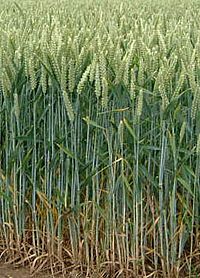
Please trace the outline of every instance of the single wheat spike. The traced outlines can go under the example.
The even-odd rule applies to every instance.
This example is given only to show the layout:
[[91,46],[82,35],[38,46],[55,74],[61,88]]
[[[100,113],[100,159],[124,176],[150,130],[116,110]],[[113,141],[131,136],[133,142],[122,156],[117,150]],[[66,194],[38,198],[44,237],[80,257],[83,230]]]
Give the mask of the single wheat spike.
[[106,79],[107,78],[103,78],[102,83],[102,104],[103,108],[107,108],[108,104],[108,83]]
[[73,122],[74,120],[74,113],[69,97],[66,91],[62,91],[63,95],[64,102],[67,112],[68,116],[70,121]]
[[139,120],[142,114],[143,106],[143,90],[142,88],[139,92],[136,111],[136,116],[138,120]]
[[18,94],[16,93],[14,93],[14,110],[15,116],[17,120],[18,121],[19,121],[20,111],[19,105]]
[[95,79],[95,92],[97,99],[100,97],[101,93],[101,87],[100,74],[99,65],[97,62],[96,66]]
[[86,83],[87,83],[90,72],[90,68],[91,66],[89,65],[84,72],[81,78],[81,79],[78,84],[77,90],[78,94],[81,94]]
[[74,91],[75,85],[75,64],[73,59],[70,59],[69,64],[68,79],[68,88],[70,93],[72,93]]

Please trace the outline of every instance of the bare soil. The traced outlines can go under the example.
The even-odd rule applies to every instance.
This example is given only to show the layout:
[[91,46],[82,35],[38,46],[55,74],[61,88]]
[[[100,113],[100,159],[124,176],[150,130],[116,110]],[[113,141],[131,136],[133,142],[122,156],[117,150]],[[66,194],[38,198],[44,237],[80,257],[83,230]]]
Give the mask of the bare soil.
[[4,264],[0,265],[0,278],[27,278],[31,277],[28,270],[23,268],[15,268],[12,266]]
[[46,274],[38,274],[34,276],[31,276],[29,270],[26,268],[21,268],[23,267],[17,268],[14,267],[14,266],[6,264],[0,264],[0,278],[50,278],[53,276]]

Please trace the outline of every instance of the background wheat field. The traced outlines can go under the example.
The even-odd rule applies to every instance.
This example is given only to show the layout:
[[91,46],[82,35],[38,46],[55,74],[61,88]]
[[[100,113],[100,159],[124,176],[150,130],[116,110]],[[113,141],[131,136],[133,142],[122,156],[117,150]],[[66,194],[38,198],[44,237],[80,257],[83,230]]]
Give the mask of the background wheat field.
[[200,1],[116,0],[71,0],[15,1],[0,1],[0,259],[20,265],[28,265],[33,273],[37,274],[42,270],[50,270],[52,274],[61,273],[67,277],[147,278],[200,277],[200,47]]

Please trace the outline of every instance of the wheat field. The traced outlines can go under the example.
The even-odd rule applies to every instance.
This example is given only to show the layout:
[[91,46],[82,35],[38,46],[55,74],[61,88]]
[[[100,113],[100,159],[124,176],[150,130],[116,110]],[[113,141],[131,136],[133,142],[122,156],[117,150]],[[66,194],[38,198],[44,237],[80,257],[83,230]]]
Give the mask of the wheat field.
[[69,277],[147,278],[200,277],[200,20],[200,1],[128,0],[93,0],[47,0],[39,1],[23,0],[19,2],[10,1],[0,3],[0,259],[18,265],[28,265],[32,274],[37,274],[43,270],[53,274],[60,273]]

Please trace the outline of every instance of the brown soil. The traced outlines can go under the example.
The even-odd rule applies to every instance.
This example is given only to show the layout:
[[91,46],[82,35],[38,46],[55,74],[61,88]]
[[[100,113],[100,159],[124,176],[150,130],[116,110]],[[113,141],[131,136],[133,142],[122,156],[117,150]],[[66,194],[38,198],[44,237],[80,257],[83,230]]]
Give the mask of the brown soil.
[[6,264],[0,264],[0,278],[50,278],[53,276],[46,274],[38,274],[34,276],[31,276],[29,270],[25,268],[16,268],[13,266]]
[[5,265],[0,265],[0,278],[28,278],[30,277],[29,272],[27,269],[19,268],[15,268],[9,265],[7,265],[3,264]]

